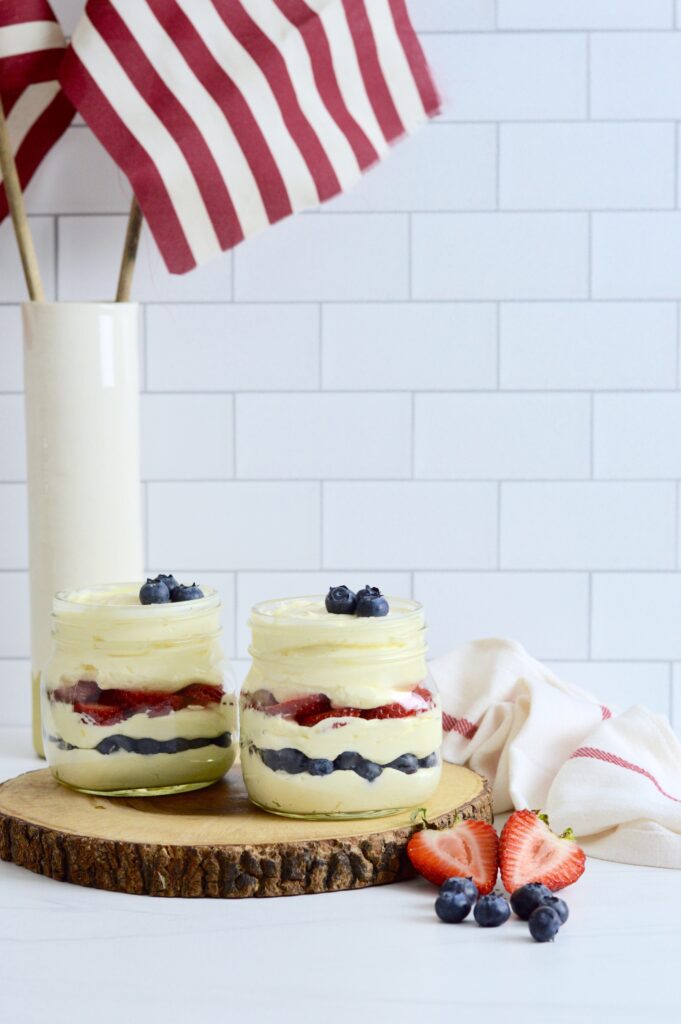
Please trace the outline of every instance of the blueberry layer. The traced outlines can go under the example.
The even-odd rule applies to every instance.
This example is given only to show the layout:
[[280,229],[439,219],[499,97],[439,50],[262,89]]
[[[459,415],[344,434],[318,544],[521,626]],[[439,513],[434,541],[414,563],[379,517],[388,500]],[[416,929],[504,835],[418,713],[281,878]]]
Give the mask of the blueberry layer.
[[193,750],[213,745],[228,749],[232,741],[230,732],[225,732],[215,737],[201,737],[190,739],[180,737],[167,740],[158,740],[150,738],[137,739],[121,734],[112,735],[100,741],[96,746],[84,748],[73,745],[58,737],[52,736],[48,737],[49,742],[54,743],[61,750],[67,751],[80,750],[95,751],[103,755],[107,755],[122,751],[144,755],[152,755],[164,753],[171,754]]
[[348,751],[341,753],[333,760],[321,758],[310,758],[296,748],[262,749],[251,744],[250,751],[258,755],[266,766],[274,771],[281,771],[291,774],[306,773],[315,776],[329,775],[335,771],[352,771],[368,781],[373,781],[379,777],[385,768],[391,768],[409,775],[421,769],[435,767],[438,763],[438,753],[434,752],[421,758],[409,753],[401,755],[392,761],[383,765],[365,758],[356,752]]

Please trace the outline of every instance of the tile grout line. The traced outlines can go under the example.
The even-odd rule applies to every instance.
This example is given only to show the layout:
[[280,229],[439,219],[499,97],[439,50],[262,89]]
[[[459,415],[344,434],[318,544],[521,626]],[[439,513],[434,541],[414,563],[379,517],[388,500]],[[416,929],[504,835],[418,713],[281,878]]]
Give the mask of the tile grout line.
[[[369,486],[376,484],[431,485],[451,485],[459,487],[471,487],[502,483],[511,486],[544,486],[548,487],[583,486],[629,486],[635,488],[656,486],[663,487],[679,482],[676,477],[613,478],[581,476],[577,477],[546,477],[524,478],[509,477],[504,479],[498,477],[432,477],[403,475],[398,477],[357,476],[353,477],[323,477],[319,476],[261,477],[144,477],[140,482],[158,485],[239,485],[268,484],[285,486],[315,484],[321,482],[340,484],[355,484]],[[0,480],[0,488],[26,486],[26,477]]]
[[[406,573],[410,571],[431,575],[453,575],[488,576],[492,575],[529,577],[540,576],[586,577],[591,573],[597,576],[639,577],[644,576],[681,578],[681,574],[673,567],[661,569],[643,568],[603,568],[554,566],[550,568],[530,567],[498,569],[487,565],[478,566],[462,563],[443,568],[430,565],[413,566],[401,563],[393,566],[373,567],[377,572]],[[199,571],[203,573],[286,573],[328,571],[348,572],[347,566],[308,566],[302,569],[292,567],[267,569],[250,565],[232,566],[217,566],[213,564],[198,566],[193,563],[186,563],[175,566],[179,571]],[[0,575],[27,575],[28,567],[21,568],[0,568]],[[668,659],[647,659],[660,661]],[[440,559],[437,566],[441,566]]]

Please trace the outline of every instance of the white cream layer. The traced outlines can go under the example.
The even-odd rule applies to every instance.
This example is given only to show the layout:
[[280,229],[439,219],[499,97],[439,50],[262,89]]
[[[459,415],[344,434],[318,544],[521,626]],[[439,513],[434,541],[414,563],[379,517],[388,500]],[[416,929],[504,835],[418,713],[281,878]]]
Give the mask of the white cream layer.
[[368,812],[387,812],[419,805],[432,795],[439,783],[440,767],[420,769],[411,776],[394,769],[385,769],[376,780],[369,782],[351,771],[336,771],[325,777],[315,777],[305,773],[294,775],[268,769],[257,754],[242,750],[241,762],[244,778],[250,797],[261,806],[285,813],[307,815],[361,814]]
[[311,758],[327,758],[332,761],[342,752],[353,751],[376,763],[387,764],[402,754],[413,754],[420,758],[439,750],[442,740],[441,712],[438,707],[427,712],[401,719],[366,720],[355,718],[326,719],[312,727],[301,726],[293,721],[252,709],[241,710],[241,730],[243,747],[251,743],[261,749],[295,748]]
[[223,704],[204,707],[190,707],[161,716],[149,716],[143,711],[115,724],[99,725],[91,723],[67,703],[46,701],[43,705],[43,719],[45,732],[79,748],[94,748],[101,740],[113,735],[123,735],[136,739],[149,738],[163,741],[178,738],[193,739],[201,737],[215,737],[229,730],[235,742],[237,720],[235,704],[225,700]]
[[336,705],[344,702],[351,706],[368,707],[387,702],[384,697],[392,692],[411,688],[427,676],[425,634],[422,609],[416,602],[390,598],[390,614],[384,617],[370,618],[331,614],[326,611],[323,596],[314,596],[266,602],[254,608],[251,617],[253,665],[245,686],[247,690],[270,689],[283,699],[301,692],[323,692],[332,696]]
[[[49,689],[70,685],[82,679],[96,681],[101,688],[146,689],[171,692],[193,682],[223,683],[225,665],[221,642],[220,609],[219,599],[211,588],[205,588],[206,597],[199,600],[172,604],[141,606],[138,595],[140,583],[115,585],[70,592],[65,600],[55,602],[54,627],[56,646],[45,672]],[[226,678],[225,687],[230,689],[231,679]]]
[[69,785],[79,788],[104,792],[123,789],[147,789],[216,781],[230,769],[236,754],[236,747],[234,743],[227,749],[211,745],[200,749],[168,754],[143,755],[121,751],[114,754],[104,755],[92,750],[60,751],[53,743],[46,743],[46,749],[51,771],[57,779]]

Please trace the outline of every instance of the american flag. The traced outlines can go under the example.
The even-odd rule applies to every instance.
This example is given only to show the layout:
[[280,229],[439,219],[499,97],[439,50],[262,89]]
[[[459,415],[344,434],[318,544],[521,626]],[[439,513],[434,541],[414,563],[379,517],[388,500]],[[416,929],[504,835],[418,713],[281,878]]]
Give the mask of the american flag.
[[[66,129],[74,114],[73,108],[60,88],[57,79],[60,64],[64,54],[65,39],[47,0],[0,0],[0,97],[7,120],[7,128],[21,186],[25,188],[43,158]],[[8,214],[8,204],[0,175],[0,222]]]
[[170,272],[183,273],[294,212],[309,208],[347,189],[399,139],[438,111],[439,100],[422,50],[410,22],[405,0],[89,0],[63,63],[60,79],[68,96],[128,178]]

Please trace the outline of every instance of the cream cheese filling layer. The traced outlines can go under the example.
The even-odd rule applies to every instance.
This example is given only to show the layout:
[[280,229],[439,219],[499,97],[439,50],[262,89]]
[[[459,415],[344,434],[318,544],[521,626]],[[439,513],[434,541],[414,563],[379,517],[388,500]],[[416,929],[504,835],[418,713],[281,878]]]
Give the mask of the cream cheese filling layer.
[[227,772],[235,759],[236,748],[234,744],[226,749],[211,745],[197,750],[166,754],[143,755],[121,751],[115,754],[104,756],[93,750],[60,751],[54,744],[50,744],[49,755],[51,771],[56,778],[68,785],[89,790],[146,789],[215,781]]
[[438,707],[429,711],[400,719],[385,719],[365,720],[351,717],[326,719],[312,727],[301,726],[293,721],[252,709],[242,710],[241,721],[242,744],[245,748],[250,742],[260,749],[295,748],[311,758],[325,758],[332,760],[344,751],[353,751],[376,763],[387,764],[404,753],[424,757],[439,749],[442,741],[441,713]]
[[242,749],[241,760],[244,778],[250,797],[257,803],[268,808],[294,814],[349,814],[383,810],[387,813],[396,809],[418,805],[432,795],[437,786],[440,775],[440,765],[430,769],[420,769],[410,776],[393,769],[385,769],[378,778],[370,782],[349,771],[336,771],[325,777],[315,777],[305,773],[294,775],[271,770],[265,766],[258,754]]
[[161,716],[151,716],[141,712],[115,724],[97,725],[89,722],[69,704],[54,702],[43,702],[43,718],[45,733],[53,735],[78,748],[94,748],[102,739],[121,734],[137,739],[149,738],[163,740],[179,738],[191,739],[216,736],[227,731],[236,736],[237,713],[234,702],[204,707],[190,707]]

